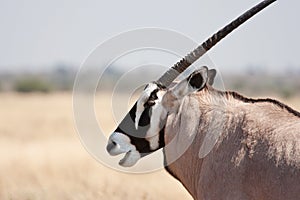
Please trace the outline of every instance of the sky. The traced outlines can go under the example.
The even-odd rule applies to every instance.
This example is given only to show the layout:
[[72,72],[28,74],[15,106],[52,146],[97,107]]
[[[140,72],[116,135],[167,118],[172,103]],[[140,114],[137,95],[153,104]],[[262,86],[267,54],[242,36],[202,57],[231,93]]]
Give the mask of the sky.
[[[111,1],[95,0],[53,0],[49,1],[31,0],[0,0],[0,69],[18,69],[30,68],[37,69],[49,67],[62,63],[78,67],[95,47],[110,38],[125,31],[146,27],[154,27],[173,30],[181,33],[191,38],[200,44],[212,34],[245,11],[261,1],[257,0],[249,0],[245,1],[237,0],[188,0],[182,1],[176,0],[153,0],[149,1],[141,0]],[[275,70],[287,66],[300,67],[299,51],[300,41],[300,28],[299,24],[300,14],[300,0],[279,0],[278,1],[253,18],[229,36],[209,52],[209,56],[217,66],[223,66],[232,68],[262,65]]]

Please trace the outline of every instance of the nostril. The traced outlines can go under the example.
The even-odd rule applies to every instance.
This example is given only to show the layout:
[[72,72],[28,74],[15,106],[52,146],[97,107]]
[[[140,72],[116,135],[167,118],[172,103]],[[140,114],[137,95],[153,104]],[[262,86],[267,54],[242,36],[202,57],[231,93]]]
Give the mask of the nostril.
[[113,142],[109,144],[108,144],[106,148],[107,152],[109,152],[117,145],[115,144],[117,143]]
[[113,146],[114,145],[116,145],[118,144],[114,141],[112,141]]

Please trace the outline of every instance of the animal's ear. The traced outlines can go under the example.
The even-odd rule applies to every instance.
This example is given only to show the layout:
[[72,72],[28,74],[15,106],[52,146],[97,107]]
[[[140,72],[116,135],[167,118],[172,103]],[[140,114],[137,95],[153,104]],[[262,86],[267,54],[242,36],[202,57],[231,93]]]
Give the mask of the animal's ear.
[[199,90],[203,88],[207,82],[208,80],[208,75],[209,71],[207,67],[205,66],[202,67],[202,68],[193,72],[187,79],[189,85],[195,90]]
[[171,89],[171,91],[177,99],[183,98],[185,96],[190,94],[191,93],[201,89],[206,85],[208,78],[208,68],[204,66],[200,69],[196,71],[195,71],[188,77],[180,82]]
[[213,85],[216,74],[217,73],[215,69],[211,69],[209,70],[208,71],[208,79],[207,83],[212,86]]

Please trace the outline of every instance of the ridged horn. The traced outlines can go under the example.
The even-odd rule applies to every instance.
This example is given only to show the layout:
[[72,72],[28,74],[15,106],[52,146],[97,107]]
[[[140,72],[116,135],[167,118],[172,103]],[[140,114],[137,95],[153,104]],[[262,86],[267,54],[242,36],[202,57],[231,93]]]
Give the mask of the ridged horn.
[[175,80],[177,76],[185,70],[192,64],[209,50],[221,40],[238,27],[256,14],[265,8],[272,3],[276,1],[277,0],[265,0],[263,1],[247,11],[243,14],[216,33],[214,34],[199,46],[187,55],[174,65],[160,77],[157,81],[159,83],[164,86],[168,86]]

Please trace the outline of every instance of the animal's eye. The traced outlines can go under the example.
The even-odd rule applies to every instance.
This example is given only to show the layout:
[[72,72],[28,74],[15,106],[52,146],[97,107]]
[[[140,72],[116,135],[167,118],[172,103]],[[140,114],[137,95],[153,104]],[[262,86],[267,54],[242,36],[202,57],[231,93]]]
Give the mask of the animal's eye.
[[153,100],[158,98],[157,97],[156,93],[153,92],[153,94],[152,92],[149,98],[149,99]]
[[150,107],[154,105],[155,104],[155,100],[158,99],[157,93],[158,91],[158,89],[153,90],[150,94],[150,95],[148,99],[144,104],[144,107]]
[[152,92],[151,93],[149,97],[149,100],[153,100],[158,99],[157,95],[158,89],[156,89]]

